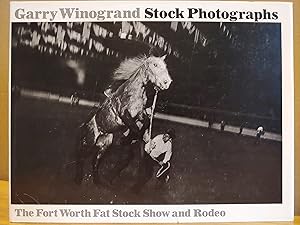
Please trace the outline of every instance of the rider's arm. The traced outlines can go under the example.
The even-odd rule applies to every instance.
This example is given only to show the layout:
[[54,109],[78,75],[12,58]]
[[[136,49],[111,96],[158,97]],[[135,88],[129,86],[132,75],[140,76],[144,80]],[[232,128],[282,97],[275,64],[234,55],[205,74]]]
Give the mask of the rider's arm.
[[150,141],[145,144],[145,149],[146,153],[150,154],[151,150],[150,145]]

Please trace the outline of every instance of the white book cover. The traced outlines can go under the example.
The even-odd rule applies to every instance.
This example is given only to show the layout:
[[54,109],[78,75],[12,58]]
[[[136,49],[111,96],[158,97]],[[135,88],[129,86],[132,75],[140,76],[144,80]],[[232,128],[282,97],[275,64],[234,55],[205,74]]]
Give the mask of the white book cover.
[[122,223],[179,223],[257,221],[292,221],[294,214],[294,111],[293,50],[293,4],[284,2],[154,1],[23,1],[10,3],[10,178],[9,213],[11,222]]

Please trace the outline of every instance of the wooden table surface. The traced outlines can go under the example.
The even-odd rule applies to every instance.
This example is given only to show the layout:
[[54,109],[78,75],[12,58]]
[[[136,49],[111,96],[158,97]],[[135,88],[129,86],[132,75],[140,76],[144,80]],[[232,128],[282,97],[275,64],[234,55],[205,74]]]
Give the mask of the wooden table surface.
[[[0,179],[0,224],[10,224],[17,225],[24,224],[22,225],[38,224],[36,223],[9,223],[8,220],[8,182],[6,181],[1,181]],[[269,222],[261,223],[263,222],[247,223],[211,223],[214,225],[220,225],[237,224],[256,225],[260,224],[271,225],[300,225],[300,216],[296,216],[294,222]]]

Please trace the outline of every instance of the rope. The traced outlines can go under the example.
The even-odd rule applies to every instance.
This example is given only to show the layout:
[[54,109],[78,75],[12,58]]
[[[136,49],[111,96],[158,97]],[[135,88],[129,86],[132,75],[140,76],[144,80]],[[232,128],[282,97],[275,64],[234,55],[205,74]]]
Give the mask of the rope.
[[155,108],[158,94],[158,90],[156,88],[155,90],[155,94],[153,102],[151,109],[150,125],[149,126],[149,135],[151,141],[152,128],[154,113]]
[[149,144],[149,148],[151,148],[151,143],[152,139],[151,138],[152,132],[152,128],[154,113],[155,108],[158,94],[158,91],[155,87],[155,95],[153,101],[153,103],[151,109],[150,125],[149,126],[149,139],[150,137]]

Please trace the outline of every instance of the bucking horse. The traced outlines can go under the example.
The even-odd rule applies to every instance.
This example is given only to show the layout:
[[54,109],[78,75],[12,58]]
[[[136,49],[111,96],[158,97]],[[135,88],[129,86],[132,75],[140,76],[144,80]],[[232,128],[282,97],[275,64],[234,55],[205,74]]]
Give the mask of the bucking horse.
[[165,56],[160,57],[150,56],[139,56],[131,59],[125,59],[113,73],[111,78],[116,81],[124,81],[110,96],[108,96],[105,100],[89,118],[80,127],[79,133],[76,166],[76,174],[75,181],[81,184],[83,177],[84,160],[89,156],[92,156],[92,172],[93,182],[96,184],[100,183],[99,170],[100,161],[104,154],[109,148],[112,145],[116,132],[125,131],[129,129],[137,138],[137,140],[142,140],[144,130],[137,124],[144,124],[149,118],[145,112],[147,99],[147,90],[149,85],[159,91],[168,89],[172,81],[167,69],[165,61]]

